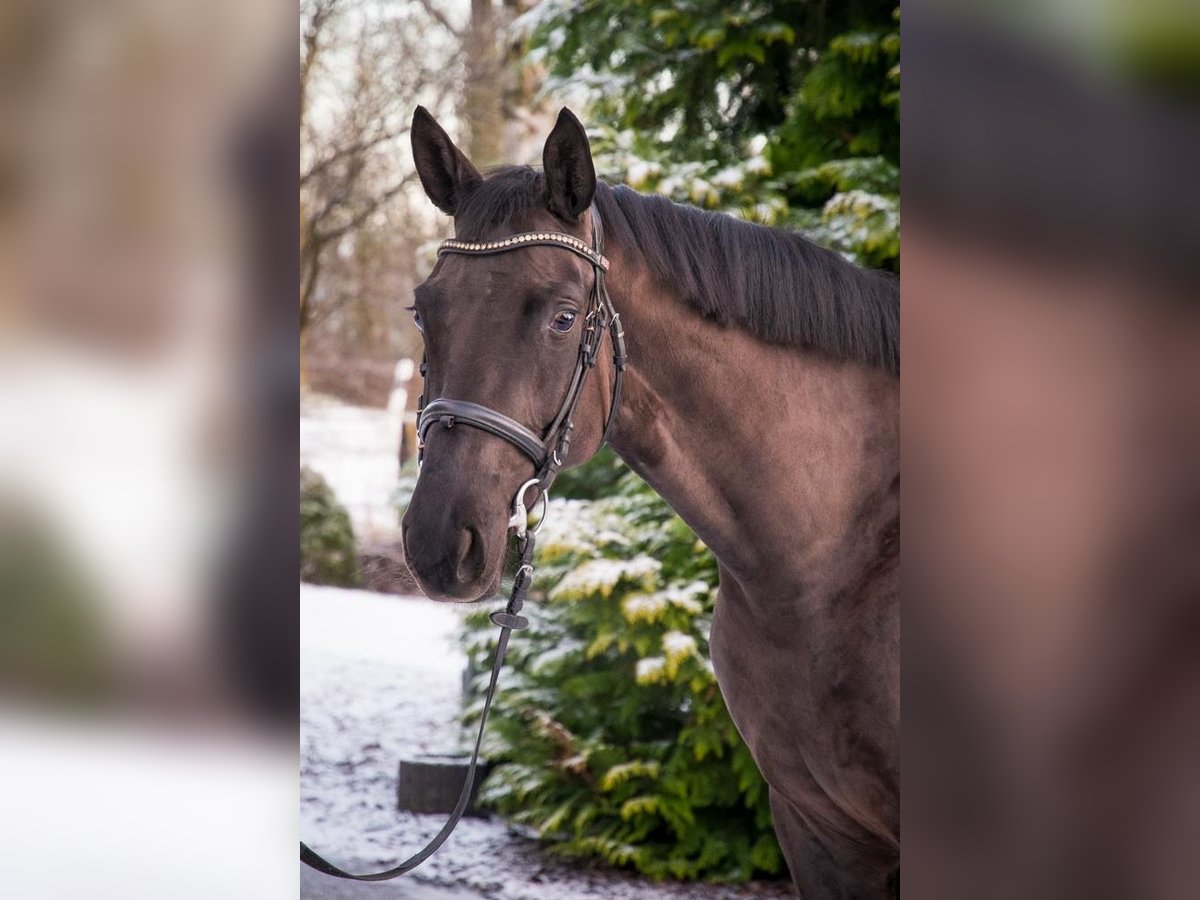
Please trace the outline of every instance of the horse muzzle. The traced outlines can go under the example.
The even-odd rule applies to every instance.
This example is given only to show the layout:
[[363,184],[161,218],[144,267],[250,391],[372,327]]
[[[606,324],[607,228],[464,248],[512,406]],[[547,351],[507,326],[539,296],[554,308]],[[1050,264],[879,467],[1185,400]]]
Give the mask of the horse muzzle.
[[428,511],[415,495],[402,523],[403,545],[408,568],[426,595],[435,600],[465,602],[485,599],[495,591],[499,584],[506,538],[506,522],[500,515],[482,515],[448,506]]

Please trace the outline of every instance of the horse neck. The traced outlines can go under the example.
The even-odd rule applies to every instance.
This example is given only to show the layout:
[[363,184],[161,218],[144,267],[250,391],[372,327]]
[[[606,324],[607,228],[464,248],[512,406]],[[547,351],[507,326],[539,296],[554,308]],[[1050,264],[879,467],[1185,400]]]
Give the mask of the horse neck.
[[791,348],[765,343],[739,328],[718,326],[652,277],[633,248],[611,247],[614,274],[609,287],[625,325],[629,355],[624,397],[612,439],[614,450],[674,508],[712,550],[724,568],[745,587],[761,586],[764,594],[785,593],[802,585],[807,596],[834,595],[875,563],[898,514],[898,382],[889,375]]

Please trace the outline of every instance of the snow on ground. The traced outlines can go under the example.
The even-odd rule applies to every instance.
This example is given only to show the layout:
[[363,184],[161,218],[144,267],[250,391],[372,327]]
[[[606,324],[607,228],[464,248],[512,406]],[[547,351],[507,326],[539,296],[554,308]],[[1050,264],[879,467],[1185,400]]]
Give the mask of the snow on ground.
[[325,478],[341,503],[346,507],[360,543],[385,542],[399,536],[398,516],[389,500],[397,486],[400,419],[388,410],[350,406],[333,399],[316,396],[305,396],[302,401],[300,423],[300,460]]
[[[403,755],[461,751],[470,741],[457,725],[465,657],[454,640],[466,607],[365,592],[301,585],[301,835],[314,849],[346,868],[365,871],[389,866],[419,849],[444,824],[444,815],[415,815],[395,809],[397,763]],[[728,887],[652,883],[623,873],[594,869],[547,855],[536,842],[514,834],[499,818],[466,818],[446,844],[413,873],[388,884],[353,885],[306,872],[300,895],[310,900],[355,897],[390,898],[450,897],[495,900],[735,900],[791,897],[788,885],[777,882]]]

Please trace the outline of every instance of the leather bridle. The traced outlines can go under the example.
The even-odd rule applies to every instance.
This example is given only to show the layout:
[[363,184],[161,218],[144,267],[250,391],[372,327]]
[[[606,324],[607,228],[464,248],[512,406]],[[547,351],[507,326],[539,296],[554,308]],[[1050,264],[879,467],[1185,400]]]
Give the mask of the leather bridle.
[[[566,459],[574,426],[573,418],[588,374],[596,363],[604,331],[608,331],[612,342],[615,371],[610,405],[599,447],[604,445],[609,435],[618,409],[626,357],[622,325],[608,293],[605,278],[610,263],[602,254],[603,240],[602,225],[598,210],[592,205],[590,212],[592,228],[592,246],[574,236],[556,232],[528,232],[488,242],[446,241],[438,248],[438,255],[453,254],[476,256],[494,255],[534,246],[549,246],[565,248],[588,261],[594,269],[594,278],[575,367],[569,387],[557,413],[539,437],[533,430],[502,413],[482,405],[463,400],[440,398],[426,402],[423,392],[418,409],[419,458],[423,458],[426,436],[435,425],[451,428],[460,423],[484,430],[513,444],[534,463],[538,484],[545,493]],[[427,362],[423,359],[421,366],[422,378],[427,376]]]
[[[595,367],[604,332],[608,331],[613,348],[614,378],[610,404],[598,449],[606,443],[618,411],[626,353],[623,330],[604,281],[610,264],[603,254],[603,231],[598,209],[591,207],[592,245],[562,232],[529,232],[483,243],[449,239],[438,248],[438,257],[446,253],[473,256],[494,255],[533,246],[562,247],[587,260],[593,266],[594,278],[574,372],[563,403],[541,435],[505,414],[482,405],[462,400],[439,398],[426,402],[424,390],[419,401],[418,422],[419,460],[423,460],[427,434],[436,424],[449,430],[459,424],[472,426],[510,442],[533,462],[535,475],[520,486],[512,505],[509,528],[514,531],[519,557],[513,588],[506,607],[491,614],[490,619],[501,628],[473,752],[460,796],[446,824],[424,848],[393,868],[376,873],[352,874],[334,865],[301,842],[301,861],[330,876],[361,881],[383,881],[405,874],[430,857],[450,835],[465,812],[472,795],[482,739],[512,630],[525,629],[529,621],[519,613],[527,597],[534,570],[532,563],[536,534],[544,521],[549,489],[567,458],[574,426],[574,416],[589,372]],[[532,529],[527,527],[526,492],[536,485],[543,505],[542,517]],[[427,361],[423,358],[420,370],[423,379],[427,378]]]

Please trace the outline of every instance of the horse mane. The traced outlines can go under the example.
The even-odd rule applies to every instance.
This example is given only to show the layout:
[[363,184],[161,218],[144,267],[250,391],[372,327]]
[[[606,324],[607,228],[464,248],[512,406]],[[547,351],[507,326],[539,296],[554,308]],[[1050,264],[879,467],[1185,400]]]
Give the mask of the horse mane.
[[[893,274],[861,268],[800,235],[679,204],[661,196],[643,195],[625,186],[613,187],[599,182],[595,199],[606,229],[606,240],[635,248],[663,286],[679,293],[705,316],[723,324],[738,326],[767,342],[813,350],[836,359],[853,361],[899,375],[899,282]],[[457,219],[460,238],[473,239],[487,226],[506,222],[545,203],[545,180],[540,172],[525,166],[508,166],[493,171],[465,196]]]

